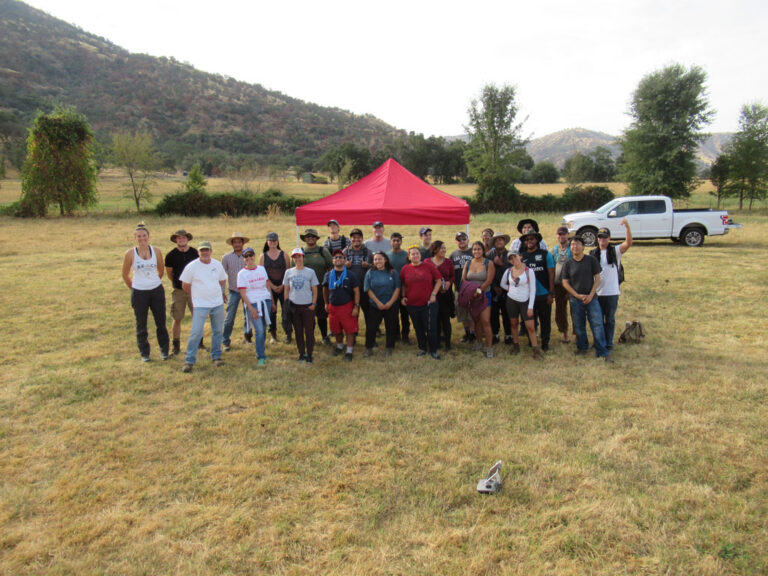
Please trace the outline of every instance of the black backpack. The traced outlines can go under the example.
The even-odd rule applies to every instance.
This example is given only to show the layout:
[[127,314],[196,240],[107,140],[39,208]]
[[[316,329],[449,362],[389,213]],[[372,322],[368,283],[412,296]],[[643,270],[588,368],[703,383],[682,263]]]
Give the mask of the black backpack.
[[[609,245],[607,252],[609,253],[607,258],[609,265],[614,264],[615,266],[616,258],[616,247],[613,245]],[[618,277],[619,284],[622,284],[624,282],[625,278],[623,263],[619,262]],[[590,253],[590,255],[596,258],[600,263],[601,256],[601,252],[599,247],[594,249]]]

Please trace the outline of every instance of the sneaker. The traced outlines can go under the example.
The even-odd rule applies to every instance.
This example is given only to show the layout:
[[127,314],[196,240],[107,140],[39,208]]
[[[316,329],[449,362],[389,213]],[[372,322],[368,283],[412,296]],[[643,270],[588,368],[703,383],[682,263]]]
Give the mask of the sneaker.
[[365,357],[369,357],[373,356],[373,350],[369,348],[366,348],[363,355]]
[[484,347],[482,342],[477,340],[475,340],[473,344],[472,349],[474,351],[478,351],[483,350]]
[[460,342],[461,343],[468,343],[471,341],[470,334],[468,333],[466,333],[461,337]]
[[202,340],[201,341],[198,346],[198,349],[201,350],[207,350],[207,349]]
[[333,356],[338,356],[344,353],[344,349],[337,346],[338,347],[335,347],[333,352]]
[[313,359],[312,355],[306,355],[305,358],[305,362],[309,364],[311,364],[313,363]]
[[332,342],[329,336],[326,335],[326,336],[322,338],[322,342],[324,345],[331,346],[332,344]]
[[230,344],[226,343],[221,345],[223,346],[222,347],[223,351],[228,352],[232,349],[231,348]]
[[182,372],[184,373],[188,373],[192,371],[193,367],[193,364],[188,363],[184,363],[186,364],[182,367]]
[[614,359],[613,359],[612,355],[609,354],[609,355],[602,357],[602,360],[606,362],[607,363],[614,363]]
[[433,352],[429,354],[432,358],[436,360],[440,360],[441,359],[440,355],[436,352]]
[[384,352],[385,357],[391,357],[393,353],[393,349],[389,348],[388,348],[386,349],[385,350],[385,354]]
[[166,361],[171,357],[169,353],[167,352],[161,352],[161,359],[164,361]]
[[543,359],[544,357],[542,353],[540,348],[537,346],[533,348],[533,358],[536,359]]
[[141,360],[142,362],[147,363],[151,361],[150,356],[148,355],[144,356],[141,356]]
[[495,334],[494,334],[492,338],[492,343],[495,344],[499,343],[500,341],[499,336]]
[[417,357],[421,357],[426,355],[427,354],[426,350],[419,349],[417,353]]
[[270,337],[269,343],[272,344],[276,344],[277,342],[276,338],[274,334],[273,333]]
[[306,356],[302,354],[303,355],[299,355],[298,360],[299,363],[302,363],[306,361]]
[[491,359],[494,357],[494,352],[493,347],[487,347],[485,351],[486,358]]
[[265,366],[266,364],[266,358],[259,358],[257,362],[257,366]]
[[291,334],[287,334],[284,343],[287,344],[291,344],[292,342],[292,336]]
[[351,353],[345,353],[343,360],[346,362],[351,362],[353,359],[353,354]]
[[475,342],[477,338],[476,334],[474,333],[470,333],[468,342]]
[[217,358],[212,361],[214,366],[216,367],[220,367],[224,365],[225,364],[223,360],[221,358]]
[[507,335],[506,337],[505,335],[504,344],[507,345],[511,345],[513,344],[513,340],[511,335]]

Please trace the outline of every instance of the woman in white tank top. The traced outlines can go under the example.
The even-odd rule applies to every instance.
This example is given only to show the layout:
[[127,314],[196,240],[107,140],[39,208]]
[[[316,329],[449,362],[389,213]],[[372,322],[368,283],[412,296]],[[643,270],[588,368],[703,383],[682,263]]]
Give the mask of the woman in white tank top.
[[122,270],[123,281],[131,291],[131,304],[135,313],[137,343],[143,362],[150,362],[150,348],[147,327],[148,313],[151,309],[155,321],[157,338],[163,360],[168,359],[169,337],[166,325],[166,310],[165,295],[162,283],[162,277],[164,273],[163,257],[160,251],[149,244],[149,232],[143,224],[139,224],[133,233],[137,245],[125,252]]

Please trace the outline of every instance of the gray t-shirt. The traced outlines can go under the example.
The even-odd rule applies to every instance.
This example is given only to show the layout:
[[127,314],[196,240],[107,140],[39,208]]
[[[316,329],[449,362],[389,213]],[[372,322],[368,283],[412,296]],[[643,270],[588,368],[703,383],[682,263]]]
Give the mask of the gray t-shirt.
[[313,303],[312,287],[320,285],[316,273],[311,269],[306,267],[300,270],[294,267],[286,270],[284,277],[283,285],[289,285],[289,298],[292,303],[299,305],[308,305]]
[[372,238],[365,241],[364,244],[371,252],[387,252],[391,250],[391,242],[388,238],[383,238],[377,242]]

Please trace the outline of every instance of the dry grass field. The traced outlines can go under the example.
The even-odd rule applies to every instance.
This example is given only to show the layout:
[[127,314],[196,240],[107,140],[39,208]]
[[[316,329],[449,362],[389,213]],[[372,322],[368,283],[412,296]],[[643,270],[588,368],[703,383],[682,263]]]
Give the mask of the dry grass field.
[[[645,344],[617,347],[615,365],[573,356],[573,349],[555,342],[543,363],[525,354],[513,359],[501,345],[491,361],[459,345],[440,362],[416,357],[413,348],[398,348],[391,363],[380,354],[343,364],[319,347],[314,366],[297,365],[295,345],[270,345],[267,369],[257,370],[253,350],[238,341],[217,370],[203,352],[192,374],[181,373],[182,359],[160,362],[153,337],[153,363],[139,362],[128,292],[120,278],[121,255],[131,244],[135,219],[121,204],[118,213],[24,221],[0,217],[0,321],[4,329],[0,376],[0,575],[268,574],[565,574],[675,574],[719,575],[768,573],[768,372],[766,328],[768,213],[736,214],[745,227],[693,250],[665,241],[639,242],[627,253],[618,320],[641,319],[649,331]],[[243,230],[259,248],[267,231],[277,230],[287,248],[296,234],[291,217],[214,219],[145,218],[157,248],[170,249],[169,234],[182,225],[199,239],[212,239],[215,258],[223,256],[230,233]],[[492,497],[477,494],[477,481],[498,458],[504,461],[502,492]],[[519,214],[473,217],[472,237],[486,226],[511,233]],[[549,242],[560,215],[538,217]],[[434,238],[452,239],[455,227],[436,227]],[[402,229],[412,239],[415,227]]]

